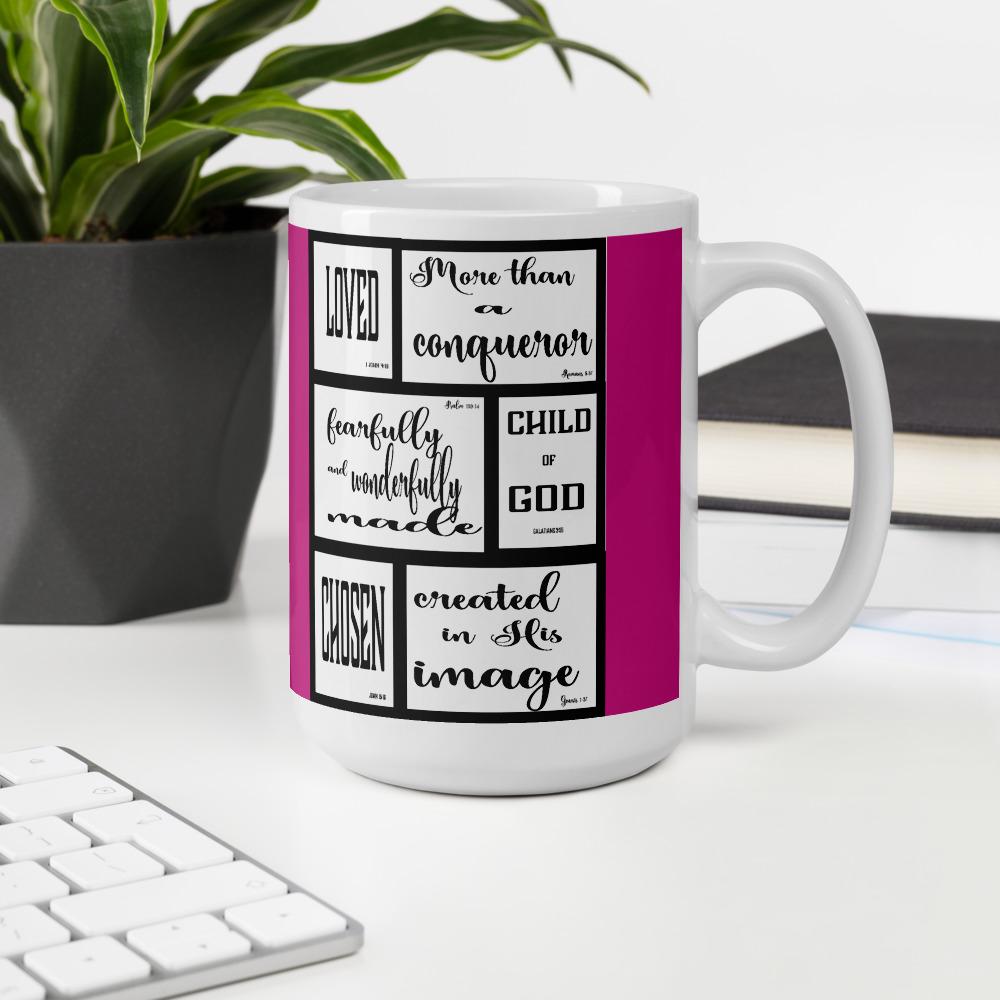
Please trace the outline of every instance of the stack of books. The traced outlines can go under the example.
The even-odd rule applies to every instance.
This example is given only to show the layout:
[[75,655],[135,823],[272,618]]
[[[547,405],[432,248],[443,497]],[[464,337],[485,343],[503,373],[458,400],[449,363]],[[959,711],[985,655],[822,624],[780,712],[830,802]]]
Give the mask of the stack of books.
[[[852,446],[848,402],[835,350],[826,330],[819,330],[709,373],[699,379],[699,568],[702,585],[726,602],[799,606],[811,602],[829,576],[844,538],[852,488]],[[867,605],[872,607],[980,611],[1000,611],[1000,322],[911,316],[872,314],[870,319],[883,356],[894,423],[895,477],[892,521],[883,564]]]

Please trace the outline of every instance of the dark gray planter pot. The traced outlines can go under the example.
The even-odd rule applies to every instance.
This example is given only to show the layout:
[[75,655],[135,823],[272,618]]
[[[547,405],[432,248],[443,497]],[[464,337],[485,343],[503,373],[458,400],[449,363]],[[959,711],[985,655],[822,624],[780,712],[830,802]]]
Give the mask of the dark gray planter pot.
[[0,244],[0,623],[108,623],[224,601],[232,590],[245,531],[266,461],[272,411],[276,253],[278,237],[274,227],[184,239],[105,244]]

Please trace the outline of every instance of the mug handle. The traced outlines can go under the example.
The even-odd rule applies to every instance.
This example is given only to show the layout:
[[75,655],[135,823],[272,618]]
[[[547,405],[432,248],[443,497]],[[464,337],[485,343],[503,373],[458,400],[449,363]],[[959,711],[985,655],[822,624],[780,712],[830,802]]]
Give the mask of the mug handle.
[[724,301],[740,292],[757,288],[776,288],[794,292],[813,305],[832,337],[846,382],[853,433],[854,462],[852,504],[846,538],[831,577],[817,599],[794,618],[771,625],[750,624],[734,617],[700,587],[697,593],[697,661],[741,669],[782,670],[808,662],[829,648],[843,635],[861,609],[875,579],[887,535],[892,501],[892,424],[883,365],[871,326],[861,305],[843,280],[819,258],[791,246],[763,243],[699,244],[694,264],[693,306],[698,325]]

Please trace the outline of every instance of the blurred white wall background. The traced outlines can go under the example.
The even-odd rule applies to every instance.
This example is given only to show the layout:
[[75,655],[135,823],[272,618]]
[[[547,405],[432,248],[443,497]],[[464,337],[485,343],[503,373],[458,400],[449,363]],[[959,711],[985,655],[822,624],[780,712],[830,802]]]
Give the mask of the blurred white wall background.
[[[794,243],[818,253],[843,274],[868,309],[1000,318],[1000,76],[1000,7],[982,0],[841,0],[836,4],[781,0],[615,0],[548,0],[549,12],[562,35],[607,47],[640,70],[652,85],[651,97],[609,66],[575,55],[576,86],[567,85],[549,51],[541,48],[501,63],[450,53],[438,54],[397,78],[371,85],[330,85],[306,98],[310,103],[353,108],[367,118],[411,176],[514,175],[658,181],[695,190],[700,195],[702,238],[712,241],[756,239]],[[262,56],[277,45],[353,39],[415,19],[439,5],[411,0],[321,1],[313,14],[242,53],[207,83],[205,92],[230,92],[242,86]],[[811,328],[815,319],[806,305],[784,292],[754,292],[725,305],[704,327],[700,366],[703,371]],[[242,137],[216,157],[217,166],[241,162],[323,164],[322,158],[286,144]],[[490,0],[463,0],[462,9],[481,16],[507,17],[507,8]],[[175,25],[197,4],[192,0],[172,0]],[[285,434],[281,398],[276,440]],[[272,462],[271,478],[283,476],[280,462]]]

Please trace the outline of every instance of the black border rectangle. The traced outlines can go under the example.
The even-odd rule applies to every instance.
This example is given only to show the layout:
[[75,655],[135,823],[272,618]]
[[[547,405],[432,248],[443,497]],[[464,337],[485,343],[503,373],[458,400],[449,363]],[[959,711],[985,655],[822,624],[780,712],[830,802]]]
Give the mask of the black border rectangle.
[[499,502],[498,498],[499,460],[499,397],[492,396],[484,399],[483,442],[483,491],[485,536],[484,541],[484,553],[492,554],[498,550],[499,524]]
[[[485,241],[409,240],[309,231],[309,393],[310,643],[310,699],[317,703],[362,714],[427,721],[494,723],[558,721],[599,717],[605,715],[606,621],[606,239]],[[595,635],[595,706],[584,709],[532,712],[460,712],[416,710],[407,708],[406,579],[408,565],[501,568],[595,564],[596,568]],[[318,386],[383,393],[482,398],[484,413],[484,551],[480,553],[434,552],[361,545],[324,539],[315,534],[314,389]],[[596,255],[595,333],[596,349],[595,380],[562,383],[469,384],[405,382],[402,377],[402,251],[425,249],[444,251],[521,251],[594,250]],[[498,543],[498,410],[500,397],[597,394],[597,495],[595,545],[549,546],[530,549],[500,549]],[[393,565],[393,706],[361,703],[318,693],[315,684],[315,557],[317,552],[369,561],[389,563]],[[314,250],[315,242],[390,249],[392,273],[392,370],[390,379],[338,374],[315,369]]]
[[604,716],[606,708],[606,595],[607,539],[606,520],[607,389],[607,242],[603,239],[597,249],[597,274],[596,314],[598,318],[597,353],[597,499],[595,544],[597,549],[597,575],[595,608],[597,656],[599,665],[596,682],[597,715]]

